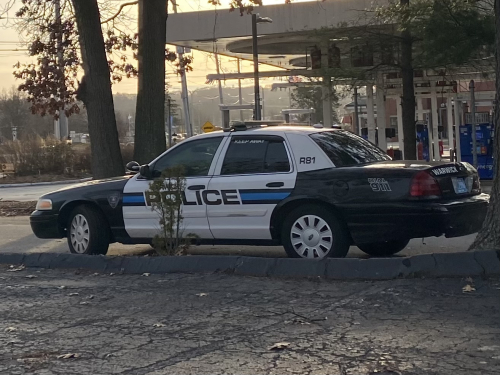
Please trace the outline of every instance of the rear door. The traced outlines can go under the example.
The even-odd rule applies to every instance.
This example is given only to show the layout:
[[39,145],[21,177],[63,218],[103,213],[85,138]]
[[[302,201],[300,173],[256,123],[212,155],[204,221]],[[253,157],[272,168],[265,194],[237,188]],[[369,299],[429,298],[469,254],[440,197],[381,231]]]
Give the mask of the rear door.
[[209,194],[212,198],[211,202],[207,202],[207,211],[210,228],[215,239],[271,239],[270,226],[270,221],[273,210],[278,203],[289,196],[294,188],[297,174],[292,161],[290,150],[284,136],[272,135],[254,135],[250,134],[241,135],[233,135],[227,144],[216,168],[216,172],[209,183]]

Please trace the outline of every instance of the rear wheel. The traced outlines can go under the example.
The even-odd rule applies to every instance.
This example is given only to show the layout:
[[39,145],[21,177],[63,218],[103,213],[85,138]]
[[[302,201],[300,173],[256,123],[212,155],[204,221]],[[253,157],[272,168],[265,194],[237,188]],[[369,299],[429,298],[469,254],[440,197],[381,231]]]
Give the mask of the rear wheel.
[[395,254],[401,251],[408,245],[409,241],[407,238],[402,240],[397,240],[381,242],[374,243],[362,244],[357,245],[357,247],[367,254],[375,257],[390,256]]
[[79,254],[98,255],[100,254],[105,255],[108,250],[110,239],[108,224],[102,214],[95,208],[86,205],[82,205],[75,208],[70,215],[67,227],[67,237],[69,248],[72,253]]
[[350,247],[350,238],[347,229],[330,211],[315,205],[304,205],[293,210],[285,219],[282,227],[281,236],[283,245],[289,257],[298,258],[321,259],[327,257],[345,257]]

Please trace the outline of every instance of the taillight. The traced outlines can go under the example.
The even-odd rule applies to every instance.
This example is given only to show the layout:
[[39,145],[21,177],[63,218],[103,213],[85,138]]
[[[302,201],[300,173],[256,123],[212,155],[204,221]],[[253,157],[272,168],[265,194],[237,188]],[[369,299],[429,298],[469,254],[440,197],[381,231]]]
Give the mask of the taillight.
[[413,178],[411,183],[410,194],[413,197],[437,197],[441,196],[441,190],[436,180],[429,173],[425,171],[421,171],[416,174]]

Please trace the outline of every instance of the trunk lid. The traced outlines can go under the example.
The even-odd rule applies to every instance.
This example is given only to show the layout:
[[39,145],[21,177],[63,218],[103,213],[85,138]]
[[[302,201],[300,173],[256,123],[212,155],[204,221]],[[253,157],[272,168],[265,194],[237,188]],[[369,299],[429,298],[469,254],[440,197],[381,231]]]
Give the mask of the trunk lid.
[[441,198],[446,199],[452,199],[458,197],[462,197],[480,194],[481,192],[478,174],[476,169],[468,163],[462,162],[437,162],[415,161],[386,161],[364,166],[370,169],[372,168],[376,169],[380,168],[385,170],[396,169],[403,169],[409,171],[415,171],[414,176],[422,172],[426,172],[435,179],[441,191]]

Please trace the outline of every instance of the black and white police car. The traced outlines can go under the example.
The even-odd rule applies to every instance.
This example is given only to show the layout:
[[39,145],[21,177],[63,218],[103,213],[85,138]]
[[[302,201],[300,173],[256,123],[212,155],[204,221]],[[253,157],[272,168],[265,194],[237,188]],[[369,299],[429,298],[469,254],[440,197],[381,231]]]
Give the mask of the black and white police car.
[[141,167],[136,163],[129,163],[128,168],[138,173],[132,176],[87,182],[42,196],[30,218],[33,231],[38,238],[67,238],[70,252],[84,254],[106,254],[110,243],[117,242],[128,244],[150,243],[158,230],[158,214],[152,210],[147,191],[152,178],[167,168],[183,165],[187,176],[182,209],[184,233],[196,234],[200,243],[221,244],[283,245],[289,256],[307,258],[344,257],[353,244],[372,256],[392,255],[404,249],[410,239],[437,236],[456,237],[478,232],[486,213],[489,196],[481,193],[477,171],[468,163],[445,163],[414,161],[394,161],[384,152],[367,141],[345,130],[290,126],[243,125],[235,125],[228,131],[215,132],[189,138],[168,150],[150,163]]

